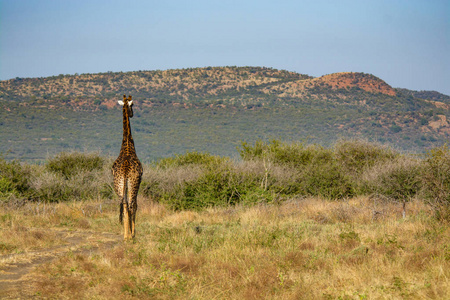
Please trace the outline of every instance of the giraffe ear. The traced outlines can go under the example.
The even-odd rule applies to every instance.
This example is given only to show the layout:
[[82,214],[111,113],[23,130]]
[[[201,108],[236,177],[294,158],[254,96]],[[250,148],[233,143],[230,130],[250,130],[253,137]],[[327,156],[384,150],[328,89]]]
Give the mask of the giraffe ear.
[[133,103],[133,101],[129,101],[131,102],[128,102],[128,106],[129,104],[130,108]]
[[124,104],[124,102],[120,100],[118,102],[119,105],[123,106]]

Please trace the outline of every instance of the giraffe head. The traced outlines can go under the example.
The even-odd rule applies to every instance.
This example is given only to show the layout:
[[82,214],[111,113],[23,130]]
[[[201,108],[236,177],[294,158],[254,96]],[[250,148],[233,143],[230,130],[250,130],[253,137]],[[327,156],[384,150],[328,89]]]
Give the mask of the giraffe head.
[[127,98],[126,95],[123,95],[123,101],[118,101],[119,104],[122,105],[124,110],[126,109],[130,118],[133,117],[133,108],[132,110],[133,103],[131,95]]

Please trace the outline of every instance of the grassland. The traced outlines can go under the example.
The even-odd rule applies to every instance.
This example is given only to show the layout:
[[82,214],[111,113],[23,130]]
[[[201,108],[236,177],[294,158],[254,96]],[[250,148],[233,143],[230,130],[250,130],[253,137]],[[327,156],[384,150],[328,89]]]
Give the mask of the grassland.
[[[341,201],[331,201],[318,198],[293,198],[280,204],[211,208],[201,211],[173,211],[146,198],[140,197],[137,227],[137,238],[132,244],[121,241],[121,229],[117,220],[117,204],[113,201],[108,202],[90,201],[47,204],[45,209],[36,203],[28,203],[19,209],[2,205],[0,215],[2,252],[22,254],[21,260],[34,262],[33,267],[19,279],[9,281],[7,287],[16,286],[8,294],[11,298],[76,299],[447,299],[450,295],[450,234],[448,225],[433,218],[431,208],[420,201],[413,201],[408,207],[408,217],[402,219],[400,205],[367,197],[359,197]],[[39,262],[33,258],[34,251],[50,251],[59,245],[69,245],[66,250],[54,255],[54,260]],[[3,255],[0,264],[2,280],[5,272],[14,273],[14,265],[18,259]],[[60,231],[66,231],[84,238],[74,245],[67,239],[57,238]],[[110,234],[106,248],[105,234]]]
[[286,144],[275,140],[270,142],[243,143],[239,149],[240,161],[196,151],[162,159],[155,163],[144,165],[144,174],[138,199],[137,238],[132,242],[124,242],[121,235],[122,227],[118,221],[118,201],[112,191],[111,160],[94,153],[61,153],[39,166],[0,159],[0,297],[50,299],[432,299],[448,299],[450,295],[450,150],[446,147],[437,148],[422,156],[401,153],[386,147],[362,141],[342,141],[327,149],[316,144],[294,143]]

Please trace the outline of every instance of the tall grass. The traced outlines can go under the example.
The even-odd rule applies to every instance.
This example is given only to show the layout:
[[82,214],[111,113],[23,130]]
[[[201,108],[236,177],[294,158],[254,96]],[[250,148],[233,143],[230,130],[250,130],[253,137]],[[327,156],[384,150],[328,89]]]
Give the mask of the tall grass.
[[[331,148],[301,143],[284,143],[275,140],[269,142],[257,141],[253,146],[244,142],[238,150],[242,160],[237,161],[200,152],[190,152],[163,159],[145,168],[141,188],[142,194],[177,210],[191,209],[199,210],[215,206],[226,206],[239,204],[250,205],[257,203],[281,202],[292,197],[319,197],[331,200],[337,200],[366,195],[380,196],[405,205],[414,198],[424,199],[433,205],[439,218],[449,219],[450,189],[450,151],[447,146],[435,149],[422,157],[400,153],[387,147],[363,141],[340,141]],[[111,185],[112,179],[110,172],[111,159],[101,158],[98,153],[61,153],[42,166],[36,166],[0,160],[0,197],[4,202],[19,199],[26,201],[66,201],[74,199],[109,199],[114,197]]]
[[[85,202],[49,203],[46,213],[29,214],[36,209],[36,203],[28,203],[20,209],[0,211],[0,227],[7,229],[0,231],[0,245],[6,253],[61,245],[61,233],[58,228],[68,228],[67,232],[83,234],[79,244],[72,246],[72,250],[32,270],[27,276],[27,283],[19,292],[22,296],[8,295],[13,298],[64,299],[321,299],[448,299],[450,291],[449,225],[433,218],[428,207],[424,202],[413,200],[410,204],[411,216],[405,219],[398,218],[398,207],[393,203],[381,203],[367,197],[358,197],[347,201],[332,201],[316,198],[297,198],[275,205],[262,204],[250,206],[216,207],[197,212],[190,210],[178,211],[168,210],[166,206],[141,199],[137,225],[138,236],[134,243],[122,243],[120,236],[121,227],[116,223],[116,205],[110,205],[92,214],[82,214],[89,206],[98,207],[98,202]],[[116,233],[118,239],[113,247],[95,250],[105,231]],[[32,223],[34,228],[28,229],[18,226],[19,222],[25,226]],[[24,259],[29,258],[25,251]]]

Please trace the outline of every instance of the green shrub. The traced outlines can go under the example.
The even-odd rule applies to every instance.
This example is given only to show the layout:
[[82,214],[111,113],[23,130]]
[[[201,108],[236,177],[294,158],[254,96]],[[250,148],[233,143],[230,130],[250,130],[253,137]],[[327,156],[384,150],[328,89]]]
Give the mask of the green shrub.
[[73,176],[67,179],[62,175],[58,173],[54,173],[44,169],[40,173],[38,177],[34,179],[32,183],[34,190],[35,199],[40,201],[51,202],[57,202],[73,200],[107,199],[113,198],[114,194],[112,188],[112,176],[110,172],[109,166],[105,166],[102,170],[86,171],[78,171],[77,176]]
[[335,152],[336,158],[340,164],[342,164],[344,168],[353,174],[358,175],[368,168],[372,167],[376,164],[383,163],[394,159],[399,155],[389,148],[372,143],[356,140],[345,140],[338,142],[335,146]]
[[11,195],[14,194],[15,190],[13,184],[9,178],[1,176],[0,179],[0,198],[7,198]]
[[236,175],[230,169],[221,169],[223,170],[209,171],[195,181],[185,184],[183,188],[181,201],[174,202],[172,206],[178,209],[196,209],[214,206],[219,206],[232,205],[238,203],[240,195]]
[[187,183],[197,180],[197,178],[203,175],[205,171],[205,167],[200,165],[185,165],[187,166],[167,167],[162,168],[158,166],[147,166],[144,170],[141,186],[141,191],[144,196],[150,197],[156,200],[164,198],[165,196],[179,193],[183,186]]
[[18,197],[28,198],[32,192],[30,185],[30,180],[32,176],[32,173],[30,169],[21,165],[18,161],[13,161],[9,162],[0,157],[0,198],[7,198],[11,195],[14,195]]
[[[240,155],[242,159],[247,160],[249,160],[257,158],[261,158],[263,157],[263,153],[267,152],[269,145],[268,145],[261,140],[257,140],[254,146],[249,145],[246,141],[241,143],[241,148],[237,148]],[[274,141],[271,143],[278,143],[280,142]]]
[[301,143],[286,144],[275,140],[268,143],[257,141],[253,147],[246,143],[242,143],[242,149],[238,149],[243,160],[259,160],[265,162],[267,161],[276,164],[290,167],[296,169],[298,174],[295,179],[281,187],[275,183],[272,188],[277,190],[281,189],[285,193],[293,195],[298,194],[319,196],[330,199],[338,199],[355,195],[355,185],[345,169],[337,163],[335,155],[331,149],[327,149],[319,145],[305,145]]
[[340,199],[354,196],[356,193],[355,185],[352,179],[335,161],[323,164],[313,164],[309,165],[298,183],[300,188],[299,191],[303,194],[313,196],[319,196],[328,199]]
[[[371,143],[356,141],[342,141],[336,144],[334,148],[328,149],[318,145],[305,145],[301,143],[286,144],[275,140],[267,143],[258,140],[253,146],[243,143],[239,152],[244,161],[234,162],[229,159],[200,152],[189,152],[160,160],[156,165],[146,166],[141,186],[141,194],[163,202],[175,209],[202,209],[206,207],[278,201],[277,199],[299,195],[322,197],[328,199],[339,199],[360,195],[378,193],[397,201],[407,202],[419,193],[434,205],[440,217],[448,218],[450,214],[450,151],[447,146],[430,151],[424,159],[416,159],[412,156],[401,155],[389,149]],[[14,161],[10,163],[0,158],[0,199],[18,198],[30,200],[55,201],[107,198],[114,197],[110,167],[113,163],[96,154],[62,153],[53,158],[44,166],[31,166]]]
[[102,169],[105,162],[104,158],[100,157],[98,154],[92,153],[87,154],[83,153],[75,152],[70,153],[62,152],[53,158],[49,160],[46,166],[49,171],[62,175],[67,179],[75,175],[80,172],[87,172]]
[[237,164],[225,159],[207,154],[194,152],[162,160],[145,174],[142,184],[143,194],[168,204],[175,209],[201,209],[206,207],[231,205],[242,203],[270,202],[285,196],[291,196],[300,194],[318,196],[330,199],[339,199],[355,195],[355,185],[350,176],[346,174],[346,170],[337,162],[332,151],[317,145],[285,144],[275,141],[268,143],[257,141],[254,147],[244,143],[240,152],[245,162]]
[[[261,165],[257,165],[251,164],[251,167],[240,164],[234,164],[227,159],[216,158],[211,160],[208,158],[207,164],[198,164],[198,160],[196,164],[184,165],[172,164],[172,166],[164,165],[164,168],[160,168],[159,165],[146,169],[141,186],[143,195],[151,197],[157,201],[165,203],[174,209],[193,209],[198,210],[208,207],[234,205],[240,203],[247,204],[259,202],[271,202],[274,198],[274,193],[271,189],[272,180],[268,187],[261,183],[264,176],[264,169]],[[214,161],[210,165],[208,161]]]
[[436,207],[436,212],[440,215],[437,217],[441,218],[450,219],[450,150],[447,145],[434,149],[427,153],[424,165],[423,186],[424,186],[423,193],[426,198]]
[[50,159],[46,165],[42,166],[34,166],[33,173],[28,182],[30,187],[30,199],[38,201],[52,202],[56,202],[72,200],[83,200],[105,198],[111,198],[113,194],[111,186],[112,182],[112,175],[109,167],[113,164],[97,154],[86,154],[74,152],[75,153],[61,153]]
[[192,165],[198,165],[213,166],[228,161],[228,159],[224,157],[214,156],[208,153],[200,152],[192,151],[194,152],[187,152],[182,155],[175,155],[175,157],[170,157],[162,159],[158,161],[157,166],[161,168],[165,168],[181,166]]
[[45,171],[43,171],[38,178],[34,183],[36,191],[36,200],[47,202],[56,202],[67,201],[71,199],[76,199],[74,196],[74,188],[69,181],[63,178],[58,174],[53,173]]
[[263,190],[260,186],[260,181],[258,177],[251,174],[239,172],[234,166],[228,163],[224,163],[217,166],[213,169],[204,168],[192,178],[189,174],[185,173],[189,178],[179,180],[176,184],[168,185],[167,182],[145,181],[144,186],[144,194],[149,195],[158,200],[167,204],[174,209],[193,209],[197,210],[209,207],[233,205],[240,203],[252,203],[262,201],[270,201],[270,197],[262,197],[269,196],[269,192]]
[[333,153],[331,150],[315,144],[306,146],[302,143],[295,143],[289,144],[283,143],[277,140],[273,140],[268,143],[258,140],[253,147],[245,142],[241,143],[241,148],[237,148],[242,159],[247,160],[261,159],[270,161],[277,164],[283,164],[291,166],[300,167],[312,163],[318,164],[323,163],[327,163],[333,159]]
[[366,170],[365,179],[363,190],[370,193],[377,193],[385,196],[391,199],[403,202],[407,202],[415,196],[420,190],[422,186],[422,180],[421,176],[422,172],[422,166],[421,161],[408,157],[399,157],[398,159],[379,164],[370,169]]
[[402,127],[401,127],[397,125],[393,125],[389,128],[393,133],[397,133],[401,131],[402,131]]

